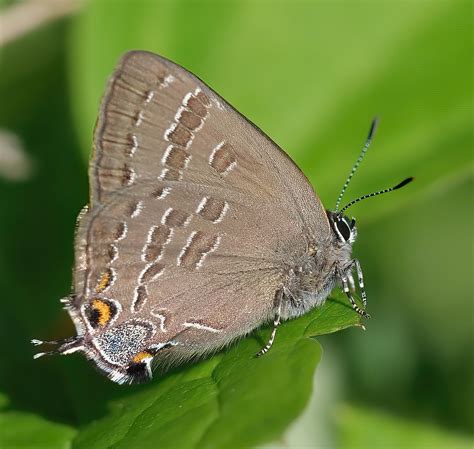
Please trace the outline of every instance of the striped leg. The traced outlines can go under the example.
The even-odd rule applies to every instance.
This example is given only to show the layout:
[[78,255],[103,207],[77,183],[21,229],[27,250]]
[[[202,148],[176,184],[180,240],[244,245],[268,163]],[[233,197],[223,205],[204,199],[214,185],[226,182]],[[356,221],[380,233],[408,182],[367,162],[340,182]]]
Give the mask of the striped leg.
[[348,298],[351,304],[353,309],[360,315],[366,318],[370,318],[370,315],[369,315],[363,310],[359,308],[354,299],[350,291],[348,281],[346,277],[342,275],[341,279],[343,287],[344,292]]
[[351,271],[350,273],[349,271],[348,275],[348,279],[349,287],[351,292],[355,292],[356,290],[354,278]]
[[363,304],[365,310],[367,303],[367,298],[364,286],[364,282],[362,269],[358,259],[354,259],[354,263],[355,265],[358,278],[358,282],[361,294],[361,297]]
[[273,325],[273,329],[270,337],[267,343],[255,356],[259,357],[265,354],[269,351],[273,344],[278,326],[280,325],[281,319],[282,296],[280,293],[278,303],[278,307],[274,321]]

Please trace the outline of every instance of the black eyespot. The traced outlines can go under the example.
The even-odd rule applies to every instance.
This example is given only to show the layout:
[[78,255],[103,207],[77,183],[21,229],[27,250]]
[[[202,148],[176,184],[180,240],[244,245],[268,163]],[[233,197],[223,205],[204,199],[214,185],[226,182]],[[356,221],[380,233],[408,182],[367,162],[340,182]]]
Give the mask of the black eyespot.
[[93,298],[85,308],[85,316],[92,328],[97,328],[106,326],[116,315],[118,311],[116,305],[111,301],[101,298]]
[[131,383],[136,384],[144,383],[150,380],[150,375],[149,370],[145,362],[141,362],[137,363],[133,362],[127,367],[127,373],[131,378]]
[[347,241],[348,241],[351,235],[351,230],[349,226],[345,220],[344,219],[340,219],[335,222],[335,224],[339,232],[346,242]]

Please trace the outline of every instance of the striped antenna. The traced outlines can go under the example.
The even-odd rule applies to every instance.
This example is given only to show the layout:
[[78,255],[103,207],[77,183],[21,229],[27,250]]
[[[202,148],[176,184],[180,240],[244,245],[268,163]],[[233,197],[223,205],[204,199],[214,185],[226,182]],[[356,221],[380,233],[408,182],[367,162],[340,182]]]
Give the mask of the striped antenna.
[[344,185],[340,193],[336,203],[335,210],[337,212],[342,199],[345,192],[353,176],[357,170],[367,151],[369,147],[378,125],[378,119],[376,116],[372,121],[368,136],[364,145],[349,175],[346,180]]
[[341,211],[337,215],[342,216],[343,212],[356,203],[365,199],[376,196],[393,191],[399,189],[403,187],[415,179],[412,177],[410,177],[405,179],[394,187],[384,189],[379,191],[364,195],[360,197],[353,200],[341,209]]

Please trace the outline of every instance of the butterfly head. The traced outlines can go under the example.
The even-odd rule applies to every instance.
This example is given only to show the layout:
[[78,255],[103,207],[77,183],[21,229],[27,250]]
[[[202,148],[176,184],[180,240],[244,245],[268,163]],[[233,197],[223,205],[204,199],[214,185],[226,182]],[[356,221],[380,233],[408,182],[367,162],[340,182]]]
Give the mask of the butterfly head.
[[363,200],[393,191],[398,189],[410,183],[415,178],[411,177],[407,178],[395,186],[367,194],[354,199],[340,209],[339,208],[342,199],[352,179],[370,146],[371,142],[378,125],[378,119],[374,118],[371,124],[370,130],[365,143],[342,188],[336,202],[335,212],[327,211],[327,213],[333,229],[339,241],[344,242],[354,243],[357,236],[357,231],[354,218],[350,219],[343,213],[349,208],[355,204]]
[[337,241],[343,244],[347,243],[351,245],[354,243],[357,237],[357,230],[355,218],[348,219],[350,218],[342,214],[329,211],[327,213],[333,231],[336,237]]

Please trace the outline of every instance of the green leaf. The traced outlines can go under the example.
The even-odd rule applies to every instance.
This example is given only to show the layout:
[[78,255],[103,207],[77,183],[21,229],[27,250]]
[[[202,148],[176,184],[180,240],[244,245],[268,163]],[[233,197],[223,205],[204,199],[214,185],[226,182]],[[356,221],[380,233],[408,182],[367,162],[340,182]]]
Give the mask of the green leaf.
[[336,418],[340,432],[341,446],[347,449],[373,448],[382,447],[414,449],[471,449],[474,445],[474,438],[466,436],[459,435],[436,428],[428,424],[419,423],[393,416],[383,411],[345,405],[347,406],[338,407]]
[[316,341],[303,336],[331,332],[360,323],[357,315],[344,301],[329,299],[324,306],[296,320],[283,323],[277,334],[277,340],[269,353],[259,359],[254,356],[264,344],[269,335],[270,329],[264,329],[208,360],[176,371],[141,388],[135,393],[111,403],[107,415],[82,429],[74,445],[75,449],[96,449],[108,447],[134,449],[143,449],[160,447],[199,448],[239,448],[250,447],[277,439],[304,408],[311,393],[313,374],[321,355],[320,346]]
[[77,431],[69,426],[51,422],[33,414],[13,411],[0,413],[0,448],[5,449],[67,449],[71,448],[72,441]]
[[304,335],[307,336],[317,336],[332,333],[346,328],[349,326],[357,326],[362,328],[360,316],[355,313],[349,304],[347,298],[341,291],[337,292],[333,292],[332,298],[326,302],[324,306],[313,311],[305,330]]

